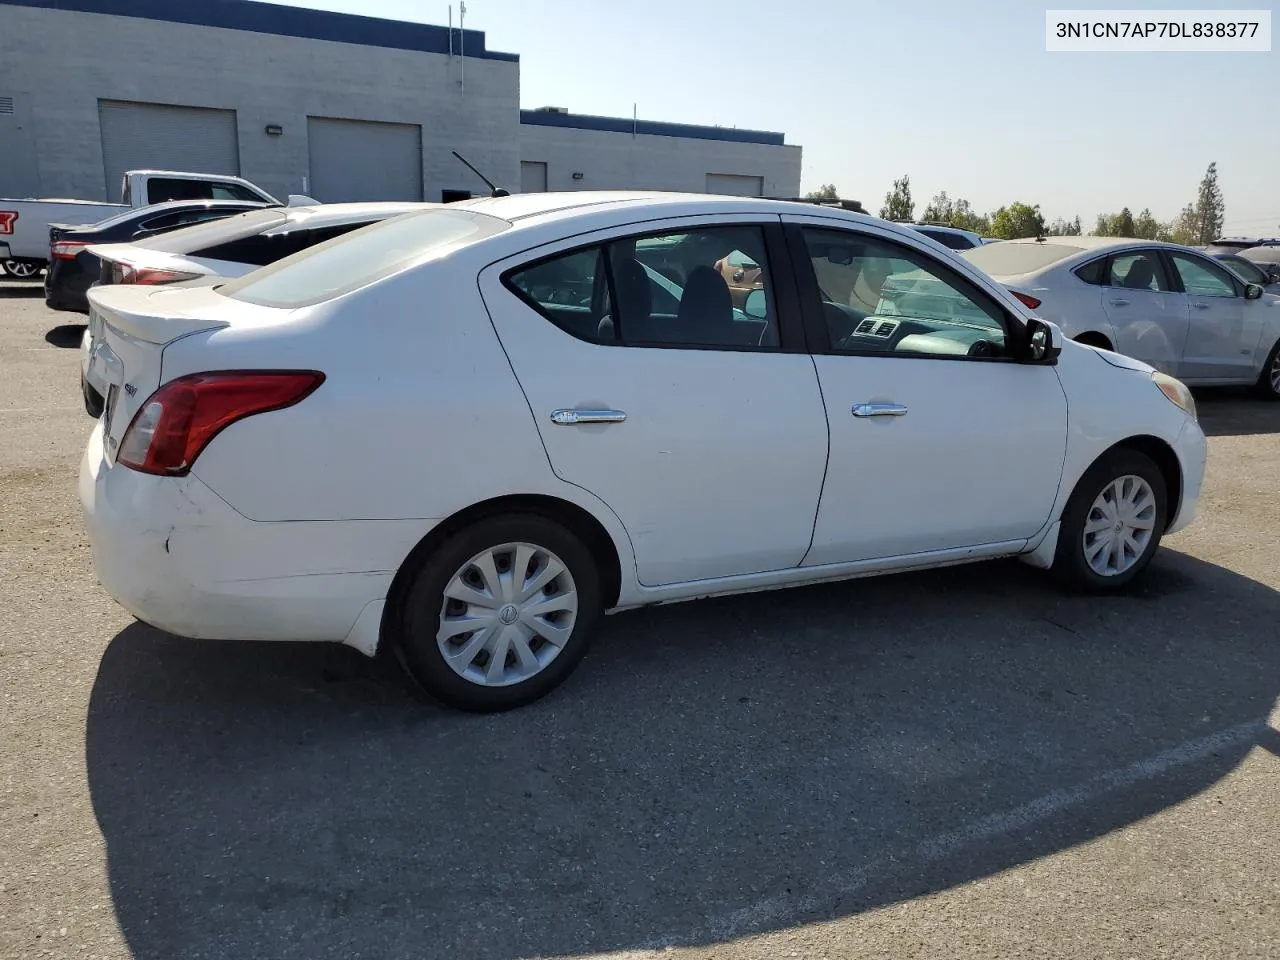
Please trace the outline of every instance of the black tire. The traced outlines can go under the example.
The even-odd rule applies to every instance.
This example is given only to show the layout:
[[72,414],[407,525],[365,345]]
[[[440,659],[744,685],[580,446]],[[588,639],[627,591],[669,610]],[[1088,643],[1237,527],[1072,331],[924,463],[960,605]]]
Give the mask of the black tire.
[[[559,523],[543,515],[522,513],[487,517],[455,533],[423,559],[406,590],[392,642],[409,674],[428,694],[450,706],[470,712],[494,712],[520,707],[543,697],[567,679],[585,655],[603,614],[601,580],[596,559],[582,540]],[[541,671],[522,681],[503,686],[487,686],[462,677],[446,661],[436,640],[447,585],[468,561],[485,550],[509,543],[526,543],[549,551],[561,561],[572,579],[578,602],[577,618],[566,642]]]
[[1254,388],[1255,395],[1261,398],[1280,402],[1280,389],[1272,382],[1272,374],[1280,365],[1280,341],[1277,341],[1270,352]]
[[[1059,580],[1072,588],[1089,592],[1110,592],[1124,589],[1144,572],[1158,548],[1168,521],[1168,497],[1166,481],[1159,468],[1151,458],[1135,450],[1120,448],[1105,454],[1082,477],[1071,496],[1063,513],[1052,571]],[[1095,501],[1112,482],[1124,476],[1138,476],[1150,486],[1155,498],[1155,514],[1150,538],[1135,562],[1122,572],[1104,576],[1093,569],[1086,558],[1084,540],[1085,528]]]

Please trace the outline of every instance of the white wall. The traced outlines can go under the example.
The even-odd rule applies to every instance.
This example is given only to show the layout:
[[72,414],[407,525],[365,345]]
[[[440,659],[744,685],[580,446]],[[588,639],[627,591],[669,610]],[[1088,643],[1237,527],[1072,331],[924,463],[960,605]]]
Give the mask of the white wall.
[[[276,195],[302,191],[302,177],[308,174],[307,115],[363,119],[422,125],[424,198],[437,201],[444,187],[484,192],[484,186],[449,153],[455,148],[495,182],[519,184],[519,63],[467,57],[464,92],[458,88],[461,58],[437,54],[125,17],[6,5],[0,7],[0,94],[15,96],[23,121],[0,128],[12,142],[0,145],[0,197],[13,192],[118,200],[107,196],[98,119],[98,98],[232,109],[237,110],[241,174]],[[284,135],[273,138],[263,131],[267,124],[282,124]]]
[[[529,124],[520,124],[520,161],[547,163],[548,190],[644,189],[705,192],[707,173],[762,177],[765,196],[799,197],[802,153],[800,146],[734,142],[705,139],[631,134]],[[571,174],[581,171],[583,178],[575,182]]]

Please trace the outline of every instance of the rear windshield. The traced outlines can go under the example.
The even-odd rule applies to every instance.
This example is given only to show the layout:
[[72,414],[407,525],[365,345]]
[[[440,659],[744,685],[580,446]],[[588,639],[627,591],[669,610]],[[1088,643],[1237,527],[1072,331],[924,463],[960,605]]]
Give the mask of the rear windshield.
[[309,248],[217,288],[223,296],[265,306],[291,308],[314,304],[338,297],[392,275],[410,265],[444,255],[452,249],[500,233],[511,225],[505,220],[455,207],[439,208],[392,218]]
[[1065,244],[1049,243],[1005,243],[986,244],[962,251],[960,255],[991,276],[1013,276],[1033,272],[1084,251],[1083,247]]
[[138,246],[175,254],[185,254],[211,246],[254,235],[286,221],[288,217],[282,208],[272,207],[237,214],[177,230],[137,242]]

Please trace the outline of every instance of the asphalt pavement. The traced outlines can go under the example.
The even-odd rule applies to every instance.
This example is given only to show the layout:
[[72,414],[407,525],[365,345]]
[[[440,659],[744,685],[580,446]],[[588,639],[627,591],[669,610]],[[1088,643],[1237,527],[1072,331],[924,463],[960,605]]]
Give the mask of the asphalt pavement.
[[97,587],[75,495],[76,467],[91,425],[78,396],[79,317],[45,310],[38,286],[0,283],[0,579],[5,585],[0,637],[0,958],[433,958],[630,957],[731,958],[1280,958],[1280,409],[1225,390],[1199,397],[1211,454],[1201,520],[1168,542],[1141,588],[1102,600],[1064,593],[1031,567],[1006,562],[686,604],[615,616],[576,675],[553,696],[527,709],[488,718],[453,713],[417,696],[391,667],[342,648],[185,641],[137,624]]

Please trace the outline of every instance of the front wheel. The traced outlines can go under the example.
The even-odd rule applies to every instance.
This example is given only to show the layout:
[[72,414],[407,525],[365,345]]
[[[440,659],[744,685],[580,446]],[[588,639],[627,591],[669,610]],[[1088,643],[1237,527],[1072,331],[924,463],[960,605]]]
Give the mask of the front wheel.
[[1273,347],[1265,363],[1255,386],[1255,393],[1265,399],[1280,401],[1280,340]]
[[487,712],[516,708],[543,697],[566,679],[582,658],[603,612],[600,577],[593,554],[577,536],[556,521],[533,513],[489,517],[457,532],[425,558],[407,590],[396,637],[392,637],[409,672],[428,693],[447,704],[466,711]]
[[1119,449],[1104,456],[1087,471],[1078,484],[1063,513],[1053,570],[1068,585],[1095,593],[1122,589],[1139,576],[1151,561],[1168,523],[1167,487],[1162,472],[1149,457],[1135,450]]

